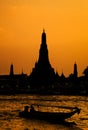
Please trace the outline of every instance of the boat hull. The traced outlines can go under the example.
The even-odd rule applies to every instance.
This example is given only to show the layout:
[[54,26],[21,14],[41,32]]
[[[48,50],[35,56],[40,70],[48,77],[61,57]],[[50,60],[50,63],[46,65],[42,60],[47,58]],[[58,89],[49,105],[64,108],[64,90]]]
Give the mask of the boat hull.
[[28,118],[33,119],[46,120],[51,121],[53,121],[57,122],[55,121],[59,122],[64,120],[70,117],[69,113],[56,113],[42,112],[36,111],[32,113],[30,112],[26,113],[22,112],[20,112],[20,117]]

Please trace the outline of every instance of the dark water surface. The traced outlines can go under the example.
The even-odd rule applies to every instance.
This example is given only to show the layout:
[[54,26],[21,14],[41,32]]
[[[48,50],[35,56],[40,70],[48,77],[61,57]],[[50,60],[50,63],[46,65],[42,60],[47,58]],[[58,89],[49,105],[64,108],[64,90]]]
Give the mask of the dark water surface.
[[[56,96],[58,95],[51,96],[47,96],[29,95],[16,95],[14,96],[0,96],[0,130],[88,130],[88,97],[84,96]],[[78,114],[75,114],[74,116],[67,120],[67,121],[71,122],[75,122],[77,124],[72,125],[56,124],[45,121],[35,120],[26,119],[22,118],[19,117],[19,111],[22,111],[25,105],[29,105],[32,104],[36,104],[52,106],[68,106],[73,107],[77,106],[77,107],[81,108],[81,112],[78,116]],[[68,109],[63,109],[56,107],[46,107],[42,106],[38,107],[39,106],[35,105],[35,109],[38,110],[38,109],[41,111],[68,111]]]

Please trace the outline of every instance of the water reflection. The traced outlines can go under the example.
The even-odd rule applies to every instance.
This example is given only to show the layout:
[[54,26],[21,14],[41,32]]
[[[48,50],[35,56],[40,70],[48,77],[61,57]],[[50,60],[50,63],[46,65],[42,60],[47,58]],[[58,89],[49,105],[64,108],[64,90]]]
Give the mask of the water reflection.
[[[0,129],[3,130],[81,130],[79,129],[87,130],[88,126],[88,111],[87,113],[88,107],[88,99],[87,97],[79,96],[47,96],[25,95],[17,95],[13,96],[0,96]],[[67,120],[71,122],[71,121],[76,123],[77,125],[68,126],[60,124],[52,124],[48,122],[45,121],[31,120],[24,119],[19,117],[18,113],[20,112],[18,111],[22,111],[25,105],[31,105],[29,104],[38,104],[42,105],[55,106],[76,106],[82,109],[80,115],[75,115],[71,118]],[[46,107],[42,106],[38,108],[38,106],[36,105],[35,108],[35,109],[39,109],[41,111],[69,111],[66,109],[60,109],[57,107]]]

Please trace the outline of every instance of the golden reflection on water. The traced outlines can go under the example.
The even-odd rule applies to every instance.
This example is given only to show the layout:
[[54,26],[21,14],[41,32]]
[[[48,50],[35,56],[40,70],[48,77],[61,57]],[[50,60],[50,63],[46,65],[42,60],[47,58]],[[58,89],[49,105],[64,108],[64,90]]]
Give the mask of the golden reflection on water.
[[[47,96],[25,95],[17,95],[13,96],[0,96],[0,130],[82,130],[88,130],[88,99],[87,97],[79,96]],[[22,111],[25,105],[29,105],[31,104],[35,104],[34,106],[36,110],[43,111],[54,111],[52,112],[61,111],[69,111],[69,109],[64,109],[56,107],[51,107],[54,106],[66,106],[73,107],[77,106],[77,107],[81,108],[81,112],[79,115],[75,114],[74,116],[67,120],[70,121],[74,122],[78,125],[70,126],[66,126],[59,124],[52,124],[49,122],[36,120],[32,120],[28,119],[20,118],[18,114],[19,114],[19,111]],[[45,106],[50,106],[48,107],[43,107]],[[40,107],[36,106],[39,105],[40,105]]]

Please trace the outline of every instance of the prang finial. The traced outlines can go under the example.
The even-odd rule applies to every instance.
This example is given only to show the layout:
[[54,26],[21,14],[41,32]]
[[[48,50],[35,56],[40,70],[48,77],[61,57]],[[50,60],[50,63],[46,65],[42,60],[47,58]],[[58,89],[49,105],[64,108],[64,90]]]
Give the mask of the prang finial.
[[43,33],[45,33],[45,29],[43,27]]

